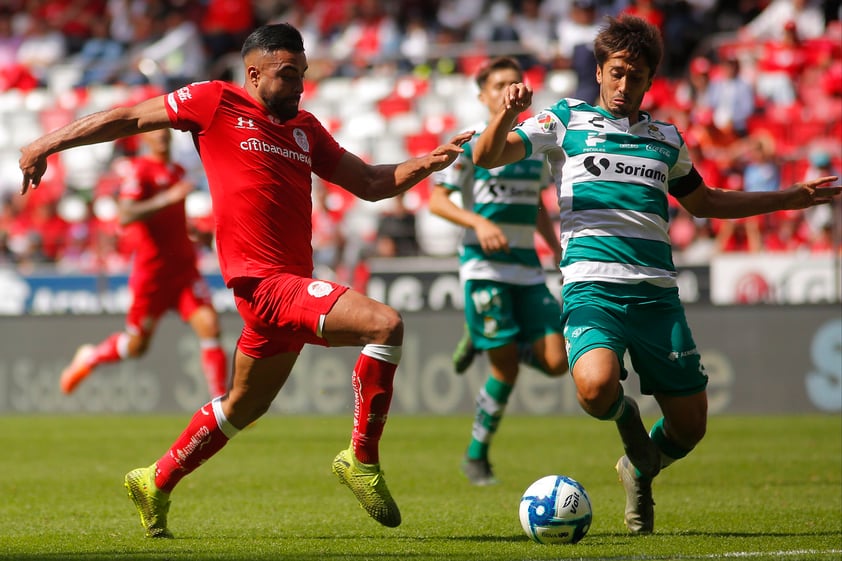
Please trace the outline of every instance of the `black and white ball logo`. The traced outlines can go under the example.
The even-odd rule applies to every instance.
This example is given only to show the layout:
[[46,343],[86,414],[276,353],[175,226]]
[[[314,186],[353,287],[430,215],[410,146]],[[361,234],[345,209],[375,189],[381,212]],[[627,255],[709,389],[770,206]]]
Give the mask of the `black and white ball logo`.
[[594,176],[600,176],[603,170],[607,170],[610,164],[609,160],[604,157],[598,158],[594,156],[588,156],[584,161],[584,168]]

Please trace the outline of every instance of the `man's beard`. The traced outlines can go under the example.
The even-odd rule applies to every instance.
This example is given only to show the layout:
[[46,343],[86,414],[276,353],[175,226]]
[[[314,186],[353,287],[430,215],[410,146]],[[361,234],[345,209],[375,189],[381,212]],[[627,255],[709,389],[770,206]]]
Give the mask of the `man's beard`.
[[282,100],[280,101],[274,101],[267,104],[272,114],[282,121],[285,121],[293,118],[297,115],[299,108],[297,103],[294,104],[286,102],[286,100]]

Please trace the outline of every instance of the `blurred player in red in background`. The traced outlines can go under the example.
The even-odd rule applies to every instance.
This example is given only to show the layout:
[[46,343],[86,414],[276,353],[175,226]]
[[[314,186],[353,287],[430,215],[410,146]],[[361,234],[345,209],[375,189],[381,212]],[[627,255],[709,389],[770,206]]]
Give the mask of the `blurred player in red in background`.
[[160,318],[169,310],[177,310],[183,321],[188,322],[199,339],[202,367],[211,397],[221,396],[227,391],[227,359],[221,344],[218,316],[211,302],[210,292],[196,265],[197,256],[188,232],[184,198],[194,189],[193,183],[185,179],[185,168],[171,160],[171,133],[168,128],[146,132],[140,137],[147,154],[132,159],[130,172],[121,185],[119,201],[119,221],[133,249],[133,265],[129,280],[131,302],[128,312],[125,331],[114,333],[97,345],[86,344],[79,347],[71,363],[61,374],[60,383],[62,391],[69,394],[99,365],[143,356],[148,349]]
[[[208,460],[244,428],[266,412],[288,378],[305,343],[331,347],[358,346],[362,348],[350,377],[354,407],[350,446],[337,453],[331,467],[341,484],[348,486],[367,513],[385,527],[399,526],[402,517],[380,470],[379,445],[390,407],[395,373],[402,354],[404,323],[396,310],[361,293],[330,281],[313,278],[312,223],[312,173],[370,202],[399,195],[433,173],[452,164],[474,131],[459,134],[426,154],[395,164],[371,165],[341,147],[313,114],[299,109],[308,64],[300,32],[286,23],[258,27],[246,40],[241,50],[245,78],[242,87],[225,81],[198,82],[138,104],[87,115],[21,148],[22,194],[38,184],[46,170],[48,155],[76,146],[103,142],[155,129],[174,128],[192,133],[207,175],[212,197],[220,268],[244,322],[235,353],[231,390],[200,408],[170,448],[151,466],[130,471],[124,481],[148,537],[173,537],[166,524],[171,493],[180,480]],[[279,456],[294,464],[295,442],[290,440]]]

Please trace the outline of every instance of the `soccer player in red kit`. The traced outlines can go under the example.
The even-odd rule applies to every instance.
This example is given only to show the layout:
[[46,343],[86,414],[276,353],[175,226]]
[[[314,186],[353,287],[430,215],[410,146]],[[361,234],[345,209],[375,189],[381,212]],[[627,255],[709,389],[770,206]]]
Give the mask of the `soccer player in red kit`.
[[69,394],[99,365],[143,356],[148,348],[160,318],[170,309],[178,311],[182,319],[190,324],[200,341],[201,363],[211,397],[221,396],[227,391],[227,358],[221,345],[218,316],[212,304],[209,290],[196,265],[197,258],[193,243],[189,237],[185,209],[185,198],[193,189],[193,183],[185,179],[185,169],[170,158],[171,130],[157,129],[141,135],[147,153],[132,160],[130,171],[121,186],[119,200],[119,221],[133,249],[133,264],[129,279],[131,302],[124,331],[112,334],[97,345],[86,344],[79,347],[71,363],[62,372],[60,382],[62,391]]
[[46,157],[74,146],[102,142],[158,128],[176,128],[192,133],[208,178],[213,203],[218,253],[222,273],[245,323],[235,353],[233,379],[229,393],[201,407],[167,452],[149,467],[130,471],[124,480],[148,537],[172,537],[166,523],[171,491],[179,481],[219,451],[235,435],[266,412],[289,375],[304,344],[363,347],[351,375],[355,410],[350,446],[335,457],[331,467],[341,483],[348,486],[367,513],[385,527],[400,525],[401,515],[380,470],[379,443],[390,406],[395,372],[402,352],[403,322],[397,311],[358,292],[332,282],[312,278],[311,173],[369,202],[395,196],[452,163],[473,131],[460,134],[425,155],[396,164],[371,165],[341,147],[311,113],[299,109],[307,61],[300,33],[287,23],[261,26],[246,39],[241,50],[246,74],[243,87],[219,81],[192,84],[174,92],[133,105],[88,115],[42,137],[21,149],[22,193],[37,185],[46,170]]

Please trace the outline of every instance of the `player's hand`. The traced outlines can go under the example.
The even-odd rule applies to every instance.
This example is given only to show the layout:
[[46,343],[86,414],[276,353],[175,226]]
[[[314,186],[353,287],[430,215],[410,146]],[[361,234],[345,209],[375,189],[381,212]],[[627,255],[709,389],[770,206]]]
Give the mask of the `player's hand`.
[[842,191],[842,186],[838,185],[834,186],[828,186],[826,185],[838,180],[838,176],[824,176],[813,180],[797,183],[787,190],[792,195],[791,204],[786,207],[790,210],[796,210],[832,202],[834,198],[839,196]]
[[428,155],[430,162],[429,168],[434,171],[438,171],[446,168],[455,161],[459,154],[464,152],[462,145],[469,141],[473,136],[476,131],[466,131],[455,136],[447,143],[437,147]]
[[531,87],[523,83],[516,83],[508,86],[503,96],[502,102],[504,110],[509,111],[513,111],[519,114],[529,108],[532,103],[533,91]]
[[23,195],[27,193],[30,188],[34,189],[38,187],[43,176],[47,168],[47,162],[46,155],[36,149],[32,143],[21,148],[21,156],[19,160],[19,166],[23,174],[23,179],[20,194]]
[[482,219],[474,227],[475,233],[484,253],[488,255],[501,251],[509,253],[509,244],[506,235],[498,225],[487,219]]

